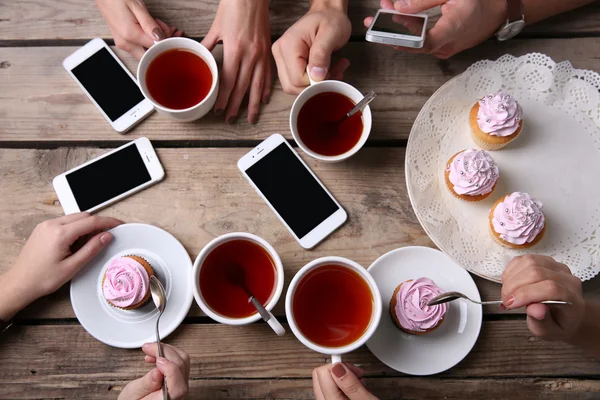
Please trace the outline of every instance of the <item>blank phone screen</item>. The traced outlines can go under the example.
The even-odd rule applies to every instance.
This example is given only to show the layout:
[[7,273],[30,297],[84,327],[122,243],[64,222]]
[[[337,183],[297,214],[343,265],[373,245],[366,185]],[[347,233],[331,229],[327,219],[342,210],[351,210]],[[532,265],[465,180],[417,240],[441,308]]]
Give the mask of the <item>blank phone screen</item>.
[[66,175],[67,181],[81,212],[90,209],[141,185],[150,181],[151,177],[135,143],[128,146],[112,154],[84,167]]
[[384,33],[400,34],[420,37],[422,33],[425,19],[422,17],[380,12],[372,28],[371,29],[375,31],[386,32]]
[[126,73],[121,66],[109,52],[106,48],[102,48],[90,57],[74,68],[73,67],[72,72],[80,83],[85,87],[87,91],[109,118],[113,122],[142,101],[144,97],[135,81]]
[[302,238],[339,209],[339,207],[288,146],[284,142],[245,171],[249,177],[289,226],[298,238]]

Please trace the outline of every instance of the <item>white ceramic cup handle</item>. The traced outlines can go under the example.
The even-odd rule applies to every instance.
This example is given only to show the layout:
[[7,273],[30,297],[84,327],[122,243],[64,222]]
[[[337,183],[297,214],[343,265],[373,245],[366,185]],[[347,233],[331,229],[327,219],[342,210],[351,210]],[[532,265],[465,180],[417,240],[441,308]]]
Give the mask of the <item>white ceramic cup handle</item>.
[[284,335],[286,331],[283,327],[273,315],[270,311],[268,311],[270,318],[267,322],[268,324],[278,336],[282,336]]
[[341,355],[335,354],[333,355],[331,355],[331,360],[332,364],[340,363],[342,362],[342,358]]
[[311,77],[308,65],[307,63],[306,72],[309,79],[310,83],[311,86],[315,84],[316,82]]

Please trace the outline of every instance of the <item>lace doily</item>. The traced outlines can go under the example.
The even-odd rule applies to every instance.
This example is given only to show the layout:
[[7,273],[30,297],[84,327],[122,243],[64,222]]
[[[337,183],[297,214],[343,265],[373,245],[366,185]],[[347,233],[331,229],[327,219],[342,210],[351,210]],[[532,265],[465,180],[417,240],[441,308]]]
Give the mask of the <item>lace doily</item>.
[[[568,265],[574,274],[585,281],[594,277],[600,270],[600,143],[600,73],[573,68],[570,62],[555,63],[550,57],[537,53],[519,57],[506,55],[495,61],[486,60],[475,63],[464,73],[445,84],[427,102],[416,119],[408,141],[406,160],[406,178],[410,201],[423,228],[438,247],[466,269],[487,279],[498,281],[507,263],[516,255],[531,253],[548,255]],[[487,200],[476,203],[463,202],[451,196],[446,188],[443,172],[449,158],[458,151],[477,146],[471,141],[468,113],[477,100],[501,89],[513,95],[524,108],[524,129],[519,138],[502,150],[490,153],[500,168],[500,180],[493,194]],[[546,234],[540,243],[526,251],[506,249],[493,242],[488,231],[488,211],[497,199],[514,191],[525,191],[542,201],[547,219]]]

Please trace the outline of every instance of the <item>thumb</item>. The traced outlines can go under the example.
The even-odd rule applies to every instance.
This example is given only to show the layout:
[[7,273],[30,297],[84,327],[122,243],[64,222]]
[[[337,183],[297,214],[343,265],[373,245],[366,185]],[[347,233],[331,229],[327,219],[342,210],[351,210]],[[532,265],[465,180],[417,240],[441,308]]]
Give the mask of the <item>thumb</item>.
[[443,4],[449,0],[396,0],[394,3],[394,7],[397,11],[405,13],[409,13],[413,14],[422,12]]
[[339,389],[344,393],[349,400],[365,400],[376,399],[363,385],[352,371],[351,371],[342,363],[337,363],[332,367],[331,372],[332,376]]
[[158,41],[165,39],[165,34],[157,22],[149,13],[143,1],[144,0],[135,0],[131,2],[131,10],[142,28],[145,34],[153,40]]
[[159,390],[162,386],[162,380],[163,376],[157,368],[154,368],[144,376],[127,384],[119,396],[117,400],[136,400],[141,399],[150,394]]
[[72,272],[73,275],[87,263],[100,253],[113,238],[112,234],[108,232],[101,232],[88,240],[86,244],[68,258],[65,261],[68,267]]
[[321,81],[326,79],[329,70],[331,59],[331,55],[335,48],[334,38],[329,35],[322,33],[318,33],[310,49],[309,54],[308,66],[309,68],[311,78],[316,81]]
[[531,304],[526,307],[527,317],[527,324],[530,331],[537,337],[546,337],[550,334],[554,333],[559,328],[549,312],[549,307],[543,304]]

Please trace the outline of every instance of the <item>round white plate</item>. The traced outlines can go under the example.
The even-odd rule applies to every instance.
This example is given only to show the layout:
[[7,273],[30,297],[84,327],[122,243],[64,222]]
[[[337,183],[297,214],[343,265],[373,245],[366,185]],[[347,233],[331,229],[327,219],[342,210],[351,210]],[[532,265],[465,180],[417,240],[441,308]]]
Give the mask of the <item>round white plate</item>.
[[189,311],[193,299],[192,286],[190,282],[192,263],[187,251],[175,237],[160,228],[150,225],[134,223],[121,225],[109,231],[114,235],[108,247],[73,278],[70,289],[71,303],[76,316],[86,331],[96,339],[111,346],[122,348],[140,348],[145,342],[156,342],[155,329],[158,311],[151,300],[142,307],[132,310],[123,310],[110,306],[104,298],[101,289],[101,280],[111,261],[116,258],[128,255],[139,255],[149,261],[167,293],[167,305],[161,318],[159,330],[161,339],[172,333],[181,323]]
[[378,285],[382,297],[383,307],[381,322],[376,332],[367,343],[369,350],[384,364],[400,372],[412,375],[430,375],[442,372],[456,365],[471,351],[479,335],[482,322],[482,307],[464,300],[459,300],[449,303],[449,308],[443,322],[435,331],[422,335],[413,335],[405,333],[395,326],[389,313],[389,303],[396,287],[406,280],[424,277],[431,278],[443,291],[458,291],[475,300],[480,300],[479,292],[469,273],[440,251],[425,247],[404,247],[389,252],[377,259],[368,269]]
[[[408,142],[406,160],[406,177],[408,193],[415,212],[424,229],[436,245],[464,268],[487,279],[498,281],[507,263],[515,256],[527,253],[536,253],[550,256],[568,265],[574,274],[583,280],[592,279],[600,270],[600,236],[596,233],[600,227],[600,185],[594,184],[600,175],[600,73],[574,69],[569,62],[556,63],[548,57],[537,53],[520,57],[504,56],[495,61],[480,61],[439,89],[426,104],[415,121]],[[500,168],[500,179],[495,191],[488,199],[477,203],[468,203],[452,197],[447,190],[443,172],[450,157],[463,149],[476,147],[470,137],[468,114],[476,100],[501,89],[513,95],[524,108],[524,130],[517,139],[502,150],[490,153]],[[495,244],[488,231],[488,211],[500,197],[516,191],[528,192],[543,203],[548,227],[544,238],[533,248],[526,250],[511,250]]]

